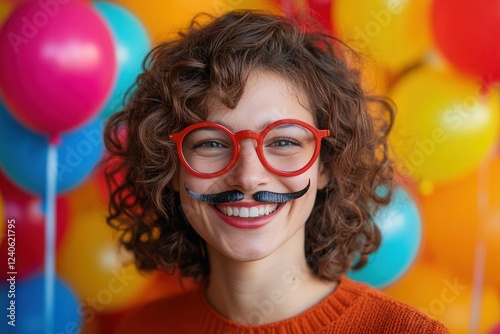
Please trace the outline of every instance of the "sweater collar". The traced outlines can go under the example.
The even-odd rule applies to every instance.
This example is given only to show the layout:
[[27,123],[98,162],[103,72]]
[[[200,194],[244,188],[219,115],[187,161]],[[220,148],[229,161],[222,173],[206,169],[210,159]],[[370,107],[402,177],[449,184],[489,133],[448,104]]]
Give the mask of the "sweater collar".
[[198,296],[200,300],[201,306],[199,317],[201,321],[201,326],[209,332],[220,333],[249,333],[256,334],[295,333],[302,332],[313,333],[331,325],[346,309],[352,305],[359,296],[364,287],[342,276],[334,292],[333,292],[316,305],[302,313],[296,316],[276,322],[262,325],[243,325],[228,319],[219,314],[208,302],[205,295],[205,286],[202,284],[198,290]]

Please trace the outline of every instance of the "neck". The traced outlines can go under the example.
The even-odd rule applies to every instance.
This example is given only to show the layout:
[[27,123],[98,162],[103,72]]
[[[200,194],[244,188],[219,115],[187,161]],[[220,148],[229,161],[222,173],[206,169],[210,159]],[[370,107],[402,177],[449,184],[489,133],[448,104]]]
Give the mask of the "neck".
[[[289,318],[305,311],[318,303],[334,290],[336,283],[320,280],[312,273],[307,264],[303,247],[296,247],[289,249],[282,247],[263,259],[246,262],[237,261],[226,257],[209,246],[209,253],[211,273],[207,290],[207,298],[210,304],[223,316],[239,323],[248,324],[265,324]],[[292,238],[305,238],[300,233]]]

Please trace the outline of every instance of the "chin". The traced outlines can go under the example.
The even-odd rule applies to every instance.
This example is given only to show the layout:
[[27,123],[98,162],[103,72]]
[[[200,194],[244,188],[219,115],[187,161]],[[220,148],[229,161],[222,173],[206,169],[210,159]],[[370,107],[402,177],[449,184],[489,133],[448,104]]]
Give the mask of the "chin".
[[233,260],[241,262],[249,262],[261,260],[267,257],[273,253],[275,249],[268,246],[266,247],[256,247],[256,245],[243,245],[240,243],[237,249],[226,250],[223,254],[227,257]]

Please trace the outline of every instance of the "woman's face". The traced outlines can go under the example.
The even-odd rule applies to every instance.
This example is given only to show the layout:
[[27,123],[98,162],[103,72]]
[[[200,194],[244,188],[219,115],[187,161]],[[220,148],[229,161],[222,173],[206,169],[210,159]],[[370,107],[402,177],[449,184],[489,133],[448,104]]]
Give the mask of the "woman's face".
[[[317,189],[325,186],[327,181],[318,159],[305,173],[290,177],[277,175],[266,168],[259,159],[256,150],[257,142],[249,137],[240,141],[241,150],[240,155],[234,166],[225,174],[212,178],[201,178],[193,175],[182,166],[174,185],[180,194],[182,207],[189,222],[192,226],[207,243],[208,247],[226,257],[239,261],[251,261],[265,258],[281,247],[297,247],[304,248],[304,226],[314,204]],[[212,103],[207,121],[223,125],[234,133],[243,130],[261,131],[268,125],[275,121],[287,118],[300,120],[315,126],[312,113],[307,109],[307,99],[304,92],[290,82],[268,72],[256,71],[251,74],[247,82],[244,93],[236,108],[232,110],[218,103]],[[245,197],[240,201],[215,205],[197,200],[188,194],[184,184],[191,190],[199,194],[212,194],[232,190],[239,190]],[[263,204],[253,199],[252,195],[260,191],[270,191],[278,193],[291,193],[304,189],[310,181],[310,188],[304,195],[297,199],[279,204]]]

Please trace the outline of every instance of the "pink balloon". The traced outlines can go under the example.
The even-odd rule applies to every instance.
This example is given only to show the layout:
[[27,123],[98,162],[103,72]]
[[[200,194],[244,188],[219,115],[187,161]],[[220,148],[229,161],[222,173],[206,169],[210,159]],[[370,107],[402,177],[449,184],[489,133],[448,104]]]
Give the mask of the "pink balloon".
[[492,329],[489,334],[500,334],[500,323]]
[[0,32],[0,86],[4,101],[14,116],[25,125],[35,131],[51,135],[55,135],[77,127],[88,120],[103,107],[112,90],[116,76],[116,61],[114,44],[111,32],[102,18],[89,4],[74,0],[39,0],[20,5],[8,18]]

